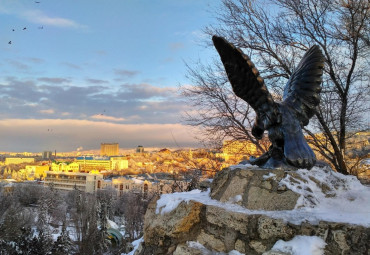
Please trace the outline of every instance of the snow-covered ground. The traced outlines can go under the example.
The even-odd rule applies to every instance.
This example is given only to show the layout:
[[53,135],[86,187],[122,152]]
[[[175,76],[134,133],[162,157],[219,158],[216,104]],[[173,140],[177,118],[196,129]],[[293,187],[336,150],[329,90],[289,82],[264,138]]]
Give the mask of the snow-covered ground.
[[[210,198],[210,191],[202,192],[199,190],[194,190],[190,192],[167,194],[162,195],[157,202],[156,212],[162,214],[167,213],[173,210],[183,201],[188,202],[191,200],[200,202],[207,205],[212,205],[220,207],[230,211],[251,214],[259,214],[266,215],[273,218],[279,218],[294,224],[299,224],[306,221],[316,225],[319,221],[337,222],[348,223],[370,227],[370,188],[361,184],[356,177],[343,175],[328,168],[321,168],[315,167],[310,170],[302,169],[293,172],[301,178],[295,178],[289,175],[280,182],[280,185],[285,185],[290,189],[301,195],[296,205],[295,209],[286,211],[274,211],[250,210],[238,205],[226,202],[224,203]],[[234,169],[243,167],[248,168],[248,165],[237,165]],[[291,177],[295,179],[295,182],[290,181]]]

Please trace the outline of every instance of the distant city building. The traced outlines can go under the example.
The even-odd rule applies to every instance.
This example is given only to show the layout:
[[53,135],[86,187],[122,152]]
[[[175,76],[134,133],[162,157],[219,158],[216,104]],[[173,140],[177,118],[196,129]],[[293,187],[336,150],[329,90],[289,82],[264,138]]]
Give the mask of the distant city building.
[[134,175],[129,175],[111,179],[112,180],[98,180],[98,189],[111,189],[115,190],[117,195],[120,196],[126,192],[143,193],[145,198],[150,193],[163,194],[176,192],[185,190],[190,181],[185,179],[178,180],[174,180],[172,175],[167,173],[158,173],[149,175],[148,174]]
[[30,163],[34,163],[36,159],[32,158],[17,157],[13,158],[9,157],[5,159],[5,165],[13,164]]
[[53,155],[53,152],[51,151],[43,151],[42,154],[42,158],[45,159],[51,159]]
[[118,170],[127,169],[128,167],[128,159],[125,157],[110,157],[111,170]]
[[30,179],[34,178],[38,179],[42,179],[46,174],[47,171],[49,171],[49,166],[47,165],[27,165],[25,168],[25,172]]
[[119,144],[117,143],[101,143],[101,150],[100,155],[103,156],[118,156],[119,154]]
[[136,153],[144,153],[144,147],[141,145],[139,145],[136,149]]
[[46,186],[52,186],[57,189],[64,190],[72,190],[76,189],[78,190],[92,193],[96,191],[98,186],[98,181],[103,179],[103,175],[99,174],[79,173],[57,172],[51,172],[46,172],[45,183]]
[[80,165],[80,171],[85,172],[89,172],[95,170],[102,171],[111,169],[111,162],[109,157],[101,157],[85,156],[81,156],[76,158],[75,162]]
[[75,163],[79,164],[80,168],[80,171],[84,172],[97,171],[120,170],[129,168],[128,167],[128,161],[126,157],[101,157],[85,156],[81,156],[76,158]]
[[226,140],[224,141],[223,142],[223,147],[222,149],[224,154],[233,155],[255,155],[257,152],[257,148],[255,144],[254,145],[251,141],[245,140]]
[[63,163],[59,163],[57,164],[53,162],[51,166],[51,170],[57,172],[79,172],[80,169],[80,165],[78,163],[74,162],[73,162],[69,164]]

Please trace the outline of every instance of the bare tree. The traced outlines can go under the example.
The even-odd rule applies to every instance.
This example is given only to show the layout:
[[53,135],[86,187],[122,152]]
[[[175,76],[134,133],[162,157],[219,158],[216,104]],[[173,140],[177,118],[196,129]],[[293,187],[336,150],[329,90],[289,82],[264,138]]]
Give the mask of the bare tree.
[[256,138],[252,136],[250,128],[253,122],[254,117],[254,113],[251,107],[245,103],[233,93],[222,67],[216,62],[212,65],[205,65],[200,63],[195,67],[188,66],[188,72],[187,76],[191,81],[194,86],[183,86],[181,91],[183,95],[192,107],[192,112],[187,112],[186,119],[187,123],[192,126],[202,127],[201,141],[202,141],[215,148],[221,147],[223,139],[241,140],[245,139],[253,142],[261,153],[265,152],[266,148],[259,143]]
[[[346,161],[347,142],[355,130],[365,129],[369,111],[370,74],[369,70],[370,36],[370,4],[368,0],[270,0],[263,1],[241,0],[223,0],[220,8],[216,11],[217,25],[207,27],[205,31],[209,36],[216,34],[225,38],[245,51],[255,63],[269,88],[274,90],[276,94],[280,93],[297,63],[308,48],[315,44],[319,45],[322,49],[326,59],[321,96],[322,100],[314,119],[306,130],[315,151],[322,155],[339,172],[346,174],[351,173],[351,168]],[[195,87],[186,90],[188,98],[199,104],[197,115],[189,115],[188,120],[193,125],[204,127],[206,131],[213,131],[210,127],[220,125],[223,129],[222,134],[229,136],[228,130],[235,132],[229,125],[238,126],[236,115],[229,114],[231,108],[233,113],[249,116],[249,108],[244,104],[236,103],[228,90],[222,90],[222,96],[217,94],[208,96],[218,104],[203,101],[207,98],[199,93],[213,93],[221,85],[227,84],[225,76],[217,64],[212,68],[189,68],[189,72]],[[242,138],[254,141],[249,132],[251,122],[249,120],[241,123],[247,131],[241,134]],[[229,122],[214,122],[215,117],[228,115],[235,119]],[[226,105],[218,109],[217,104]],[[209,87],[209,91],[203,89]],[[204,122],[199,121],[203,118]]]
[[122,207],[119,209],[123,212],[125,220],[125,229],[126,237],[131,241],[136,239],[143,235],[144,220],[144,216],[149,203],[153,197],[153,194],[149,194],[148,198],[144,199],[144,194],[140,192],[132,192],[132,191],[123,194],[120,198],[119,201]]

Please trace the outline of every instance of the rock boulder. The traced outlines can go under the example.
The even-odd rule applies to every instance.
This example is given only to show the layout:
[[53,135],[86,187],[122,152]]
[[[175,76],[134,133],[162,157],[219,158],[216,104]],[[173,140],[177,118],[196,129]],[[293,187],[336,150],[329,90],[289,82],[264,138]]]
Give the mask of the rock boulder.
[[[171,211],[158,210],[158,200],[151,203],[145,216],[144,241],[141,247],[135,255],[164,254],[220,254],[246,254],[250,255],[261,254],[269,255],[276,254],[290,254],[270,249],[279,240],[290,241],[296,236],[317,236],[326,242],[324,254],[369,254],[370,227],[365,225],[345,223],[323,220],[316,222],[303,220],[299,222],[292,222],[281,216],[295,208],[297,203],[303,199],[296,189],[287,188],[299,186],[303,189],[309,189],[302,184],[312,181],[323,194],[327,194],[329,198],[336,195],[332,192],[333,187],[342,188],[340,183],[325,184],[312,176],[305,178],[296,173],[282,170],[266,170],[253,168],[241,169],[225,169],[218,173],[211,185],[210,193],[204,192],[194,193],[193,199],[186,198]],[[289,181],[293,185],[283,185],[288,183]]]

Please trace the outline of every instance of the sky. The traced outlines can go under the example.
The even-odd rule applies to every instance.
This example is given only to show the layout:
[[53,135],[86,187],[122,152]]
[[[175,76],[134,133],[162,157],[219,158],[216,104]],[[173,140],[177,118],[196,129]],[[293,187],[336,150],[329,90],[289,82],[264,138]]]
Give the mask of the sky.
[[212,58],[216,52],[212,49],[204,47],[205,37],[201,30],[213,22],[212,10],[220,3],[215,0],[111,0],[107,1],[99,0],[0,0],[0,151],[27,152],[38,152],[46,150],[72,151],[78,148],[89,149],[99,149],[102,142],[118,142],[121,148],[135,148],[138,144],[147,147],[196,147],[200,146],[194,137],[194,131],[183,122],[184,112],[191,110],[178,93],[180,85],[187,85],[185,64]]

